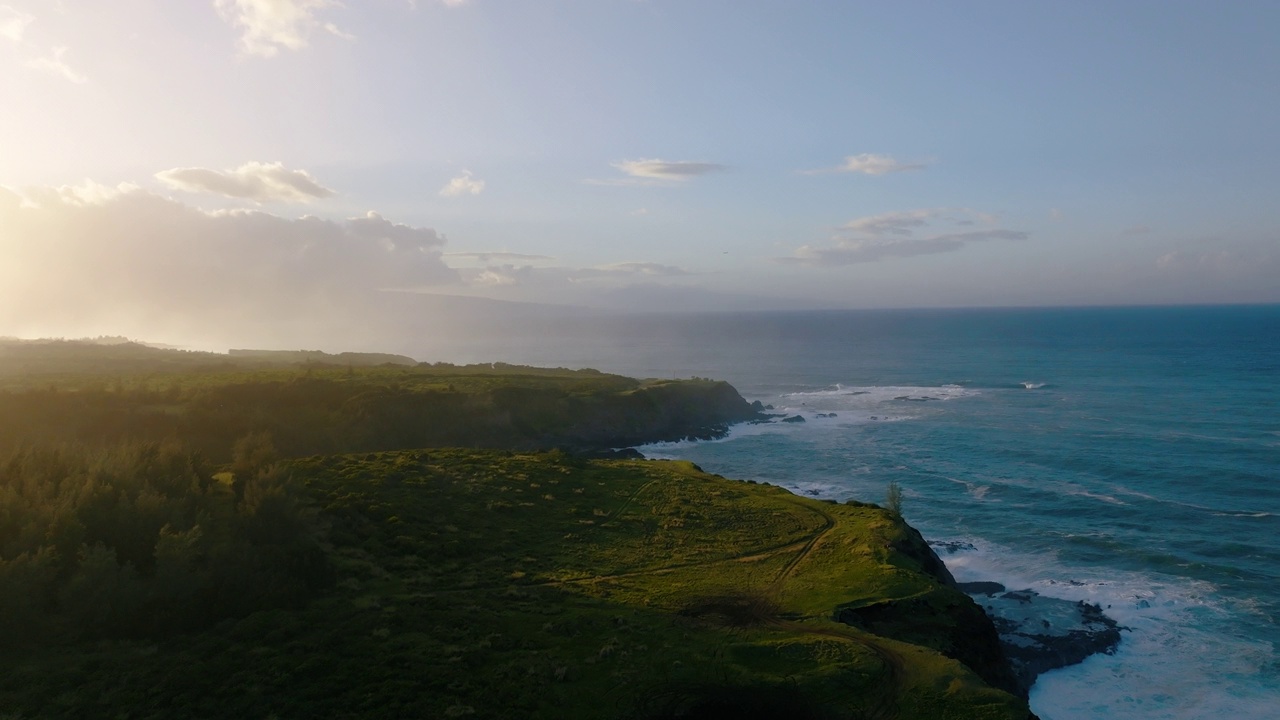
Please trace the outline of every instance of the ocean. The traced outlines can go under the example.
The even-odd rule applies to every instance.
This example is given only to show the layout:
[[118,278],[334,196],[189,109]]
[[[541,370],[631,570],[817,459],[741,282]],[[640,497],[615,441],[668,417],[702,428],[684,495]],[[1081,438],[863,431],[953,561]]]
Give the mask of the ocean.
[[819,499],[883,501],[890,481],[902,487],[904,517],[933,542],[958,581],[997,581],[1011,590],[1031,589],[1045,597],[1094,603],[1123,627],[1118,650],[1040,676],[1031,690],[1031,707],[1045,720],[1084,718],[1271,718],[1280,716],[1280,420],[1280,305],[1140,308],[924,310],[601,316],[534,320],[426,342],[412,351],[419,359],[587,367],[639,377],[711,377],[730,381],[744,395],[806,422],[737,426],[722,440],[646,446],[646,456],[691,459],[709,472],[772,483]]

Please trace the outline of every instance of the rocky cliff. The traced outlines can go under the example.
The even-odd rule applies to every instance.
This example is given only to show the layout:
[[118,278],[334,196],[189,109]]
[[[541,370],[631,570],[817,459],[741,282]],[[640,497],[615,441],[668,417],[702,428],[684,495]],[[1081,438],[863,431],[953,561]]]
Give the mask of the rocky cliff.
[[990,685],[1023,698],[1027,698],[1027,687],[1020,682],[1002,648],[997,630],[992,620],[974,600],[960,590],[946,566],[915,529],[901,521],[900,531],[888,549],[893,553],[892,560],[904,561],[914,569],[938,580],[936,586],[921,594],[903,598],[892,598],[873,603],[844,606],[835,611],[836,620],[883,636],[931,648],[963,663]]

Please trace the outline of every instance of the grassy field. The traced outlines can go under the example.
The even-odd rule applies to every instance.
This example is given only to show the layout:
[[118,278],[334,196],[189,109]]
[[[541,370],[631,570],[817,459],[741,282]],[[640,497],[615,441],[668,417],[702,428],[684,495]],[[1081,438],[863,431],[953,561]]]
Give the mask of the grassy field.
[[[663,718],[667,717],[1026,718],[1026,703],[986,685],[970,669],[936,651],[948,644],[946,607],[968,600],[922,569],[918,536],[891,513],[869,505],[838,505],[801,498],[775,487],[723,479],[678,462],[584,460],[564,453],[526,454],[503,451],[432,449],[305,458],[287,463],[294,482],[304,487],[338,574],[335,588],[300,609],[261,611],[199,632],[150,641],[102,641],[31,648],[0,657],[0,718],[65,717],[280,717]],[[839,607],[893,607],[898,602],[920,617],[897,619],[915,645],[832,621]]]

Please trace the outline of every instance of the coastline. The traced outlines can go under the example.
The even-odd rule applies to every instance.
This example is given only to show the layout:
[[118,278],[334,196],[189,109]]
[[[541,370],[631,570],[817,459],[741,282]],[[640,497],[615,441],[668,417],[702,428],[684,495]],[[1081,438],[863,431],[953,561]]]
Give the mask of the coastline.
[[[1114,655],[1122,640],[1122,632],[1128,629],[1106,614],[1101,606],[1081,600],[1074,601],[1045,595],[1029,588],[1013,589],[993,580],[955,581],[943,556],[974,549],[971,544],[928,540],[904,519],[903,524],[921,540],[926,558],[916,549],[913,553],[927,572],[943,583],[967,595],[986,619],[997,642],[998,659],[990,657],[992,650],[987,646],[976,652],[961,653],[969,658],[952,656],[968,664],[991,685],[1027,699],[1038,678],[1045,673],[1079,664],[1095,654]],[[802,415],[773,412],[773,406],[764,406],[757,400],[751,404],[757,412],[756,418],[728,423],[702,435],[614,450],[618,457],[643,457],[649,459],[674,459],[669,456],[653,457],[644,452],[644,447],[673,449],[684,443],[726,440],[736,428],[806,422]],[[837,608],[833,617],[841,622],[868,629],[874,624],[858,614]],[[980,630],[976,644],[983,647],[988,640]],[[833,501],[810,491],[809,496],[821,500]],[[992,662],[1005,670],[992,670]],[[820,413],[819,418],[836,417]]]

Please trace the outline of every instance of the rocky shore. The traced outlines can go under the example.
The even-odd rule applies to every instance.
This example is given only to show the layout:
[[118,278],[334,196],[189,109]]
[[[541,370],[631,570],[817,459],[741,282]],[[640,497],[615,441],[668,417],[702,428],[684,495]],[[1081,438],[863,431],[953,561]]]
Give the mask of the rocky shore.
[[[1002,651],[1024,697],[1039,675],[1052,670],[1078,664],[1093,654],[1114,654],[1121,640],[1121,631],[1126,629],[1105,614],[1099,605],[1044,596],[1031,589],[1011,590],[1000,583],[991,581],[956,583],[957,588],[974,599],[990,619],[997,633]],[[973,548],[964,544],[935,543],[932,547],[944,553]]]
[[1080,663],[1092,654],[1113,654],[1121,639],[1122,627],[1104,613],[1098,605],[1043,596],[1031,590],[1007,590],[1003,585],[993,582],[960,583],[959,588],[975,599],[994,623],[1005,655],[1020,685],[1028,690],[1039,675],[1048,671]]

